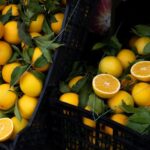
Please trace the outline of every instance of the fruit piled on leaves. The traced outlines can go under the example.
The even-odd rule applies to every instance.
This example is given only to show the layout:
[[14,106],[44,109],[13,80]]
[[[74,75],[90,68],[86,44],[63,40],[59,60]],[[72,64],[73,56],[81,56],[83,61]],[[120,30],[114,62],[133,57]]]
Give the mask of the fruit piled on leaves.
[[41,0],[37,1],[33,0],[28,1],[26,0],[21,0],[16,3],[11,2],[3,0],[5,1],[0,2],[0,126],[1,130],[0,135],[0,142],[10,139],[14,139],[21,130],[26,127],[36,108],[38,103],[38,99],[42,91],[44,84],[44,80],[50,67],[52,63],[52,59],[56,49],[62,45],[55,40],[55,36],[59,36],[62,26],[64,15],[64,9],[67,1],[55,0]]

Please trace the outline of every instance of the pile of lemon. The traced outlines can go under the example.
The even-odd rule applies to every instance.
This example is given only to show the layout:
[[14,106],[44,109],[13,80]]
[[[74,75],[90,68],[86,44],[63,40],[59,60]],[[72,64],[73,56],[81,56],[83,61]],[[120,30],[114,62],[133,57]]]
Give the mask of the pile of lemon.
[[[0,142],[10,139],[14,139],[19,132],[27,126],[29,121],[32,116],[35,109],[38,104],[38,98],[43,90],[44,81],[33,73],[35,72],[39,74],[46,74],[50,66],[50,62],[41,67],[35,67],[34,63],[37,59],[43,55],[43,50],[35,44],[31,47],[33,50],[29,64],[25,71],[18,77],[19,71],[18,74],[13,74],[14,70],[23,67],[25,64],[22,57],[23,53],[30,47],[20,37],[18,23],[21,19],[22,15],[22,8],[28,7],[31,2],[23,0],[25,1],[20,1],[16,4],[7,2],[7,1],[0,5],[0,14],[2,21],[0,18]],[[34,38],[44,36],[45,32],[42,31],[44,22],[46,18],[45,14],[41,12],[41,13],[36,14],[36,18],[33,20],[29,20],[29,25],[26,31],[30,36],[31,40]],[[56,20],[47,24],[50,29],[56,36],[60,32],[64,16],[64,12],[58,12],[52,15]],[[11,59],[15,57],[15,47],[20,55],[15,58],[17,59]],[[60,5],[61,7],[66,5],[66,1],[63,0]],[[11,82],[13,78],[17,78],[13,84]],[[20,114],[15,113],[16,109]],[[43,6],[43,1],[40,2]]]

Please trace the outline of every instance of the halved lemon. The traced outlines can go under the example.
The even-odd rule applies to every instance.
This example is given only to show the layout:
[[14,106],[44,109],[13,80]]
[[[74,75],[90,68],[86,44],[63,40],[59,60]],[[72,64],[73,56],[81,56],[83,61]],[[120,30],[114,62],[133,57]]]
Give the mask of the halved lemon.
[[93,89],[96,95],[97,95],[102,98],[110,98],[116,94],[120,89],[120,82],[117,78],[112,75],[108,74],[98,74],[100,75],[96,75],[93,79],[92,83]]
[[130,69],[132,75],[137,79],[141,81],[150,81],[150,61],[140,61],[136,63],[131,67],[131,71]]
[[11,119],[9,118],[1,118],[0,121],[0,142],[2,142],[8,140],[11,136],[13,132],[13,127],[14,129],[13,124],[13,123]]

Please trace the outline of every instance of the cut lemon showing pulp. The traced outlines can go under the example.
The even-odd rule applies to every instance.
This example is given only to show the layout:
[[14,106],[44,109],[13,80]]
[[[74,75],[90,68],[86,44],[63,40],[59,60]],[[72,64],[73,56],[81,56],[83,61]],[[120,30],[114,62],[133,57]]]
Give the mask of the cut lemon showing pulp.
[[131,74],[137,79],[141,81],[150,81],[150,61],[140,61],[136,63],[131,67]]
[[116,94],[119,90],[120,88],[120,84],[119,80],[115,77],[109,74],[98,74],[100,75],[96,75],[93,79],[92,83],[93,89],[96,95],[97,95],[102,98],[110,98]]
[[2,142],[10,138],[12,134],[13,130],[13,123],[11,119],[7,118],[1,118],[0,121],[0,142]]

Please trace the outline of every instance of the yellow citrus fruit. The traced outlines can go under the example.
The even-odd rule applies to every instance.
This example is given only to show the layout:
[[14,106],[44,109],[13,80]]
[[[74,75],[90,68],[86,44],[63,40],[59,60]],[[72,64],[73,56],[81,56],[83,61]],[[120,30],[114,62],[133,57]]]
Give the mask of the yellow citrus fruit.
[[136,40],[140,37],[134,36],[129,40],[129,45],[132,49],[133,47],[134,49],[135,45]]
[[61,30],[64,17],[64,14],[62,13],[56,13],[54,16],[56,20],[56,22],[52,22],[51,24],[51,28],[54,33],[58,34],[60,31]]
[[[110,119],[122,125],[126,125],[128,121],[128,117],[126,115],[122,114],[113,114]],[[113,129],[111,127],[105,126],[105,133],[110,134],[108,135],[113,135]]]
[[[34,68],[34,64],[38,58],[42,56],[42,52],[40,48],[36,47],[34,50],[34,51],[32,58],[32,62]],[[50,65],[49,63],[45,65],[42,67],[38,67],[40,68],[35,67],[35,69],[41,72],[47,71]]]
[[42,28],[45,16],[44,18],[44,14],[39,14],[36,19],[36,20],[31,21],[29,28],[29,32],[41,32],[42,30]]
[[138,53],[138,54],[143,55],[144,55],[144,48],[149,42],[150,44],[150,38],[148,37],[141,37],[137,39],[135,43],[135,47]]
[[17,99],[17,96],[14,91],[15,91],[13,87],[11,87],[11,89],[9,84],[1,84],[0,87],[0,109],[3,110],[7,110],[11,108],[13,106],[14,106],[15,103]]
[[8,140],[11,136],[13,132],[14,127],[13,124],[12,120],[9,118],[0,118],[0,142],[2,142]]
[[2,65],[6,64],[9,59],[11,58],[12,54],[12,49],[10,45],[6,42],[4,41],[0,41],[0,65]]
[[120,89],[120,81],[115,77],[109,74],[101,74],[97,75],[93,78],[92,85],[94,91],[96,95],[97,95],[102,98],[110,98],[114,96]]
[[20,87],[23,93],[27,95],[32,97],[36,97],[40,95],[41,91],[42,91],[43,85],[42,81],[39,79],[34,75],[30,72],[26,72],[21,76],[20,81]]
[[12,134],[11,139],[14,139],[18,133],[22,130],[27,126],[28,122],[26,119],[22,118],[21,122],[20,120],[18,120],[15,116],[11,118],[11,119],[13,123],[14,129]]
[[18,25],[17,21],[10,21],[6,23],[4,27],[4,36],[3,36],[6,41],[12,44],[18,44],[22,41],[21,40],[19,36],[18,26],[17,23]]
[[34,97],[26,96],[28,95],[24,95],[18,100],[18,104],[20,112],[22,117],[26,119],[30,119],[31,118],[34,111],[37,105],[38,101],[38,99]]
[[65,93],[60,96],[59,100],[62,102],[63,102],[67,103],[71,105],[78,106],[79,102],[79,95],[75,93],[71,92],[67,92],[69,93]]
[[121,76],[123,69],[122,65],[121,64],[121,63],[117,57],[113,56],[107,56],[103,58],[102,58],[100,62],[99,63],[99,71],[102,73],[107,73],[112,75],[116,77],[117,77]]
[[35,32],[31,32],[30,34],[32,38],[38,37],[43,35],[39,34],[41,33]]
[[78,76],[74,77],[69,81],[68,86],[71,88],[80,80],[84,77],[82,76]]
[[[87,126],[94,128],[96,127],[96,122],[93,120],[89,118],[85,117],[84,116],[82,122],[83,120],[83,124],[85,124]],[[91,111],[91,110],[90,106],[86,106],[85,109],[86,110]]]
[[136,84],[135,85],[132,90],[132,95],[135,102],[138,106],[149,106],[150,104],[150,84],[142,82]]
[[18,16],[19,14],[18,6],[15,4],[8,4],[10,5],[6,5],[3,9],[2,11],[2,15],[8,14],[7,13],[11,8],[12,14],[12,16]]
[[0,40],[3,36],[4,32],[4,26],[2,22],[0,22]]
[[122,113],[123,111],[123,109],[121,107],[123,101],[126,105],[134,106],[134,102],[133,97],[127,92],[122,90],[121,89],[118,93],[108,100],[108,106],[116,113]]
[[126,69],[128,67],[130,67],[128,66],[136,60],[136,56],[135,55],[131,50],[127,49],[123,49],[121,50],[120,51],[117,55],[117,57],[120,61],[124,69]]
[[141,81],[150,81],[150,61],[140,61],[138,62],[133,65],[132,66],[130,71],[133,76],[137,79]]
[[2,69],[2,76],[4,81],[10,83],[11,79],[12,72],[13,72],[16,67],[21,66],[21,64],[17,62],[12,62],[14,63],[6,64],[4,65]]
[[[132,89],[133,85],[137,82],[136,78],[130,74],[127,74],[121,81],[121,87],[124,89],[128,88],[129,91],[131,89]],[[129,89],[129,88],[130,88],[130,89]]]

